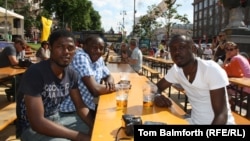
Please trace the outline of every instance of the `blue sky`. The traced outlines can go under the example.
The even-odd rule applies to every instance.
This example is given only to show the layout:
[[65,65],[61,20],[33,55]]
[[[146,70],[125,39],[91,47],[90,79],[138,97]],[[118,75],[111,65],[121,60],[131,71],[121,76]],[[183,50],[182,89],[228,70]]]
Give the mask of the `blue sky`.
[[[119,23],[123,23],[123,16],[122,11],[126,11],[126,15],[124,15],[125,31],[126,29],[127,33],[131,32],[133,23],[133,18],[134,0],[90,0],[92,3],[95,10],[98,11],[102,18],[101,19],[102,23],[102,27],[107,31],[112,27],[116,33],[119,29]],[[193,23],[193,8],[192,4],[193,0],[177,0],[176,4],[181,4],[182,6],[177,9],[179,14],[183,15],[186,14],[188,15],[188,18],[191,23]],[[136,12],[136,17],[138,17],[147,13],[148,7],[154,4],[158,5],[162,0],[136,0],[136,8],[137,14]]]

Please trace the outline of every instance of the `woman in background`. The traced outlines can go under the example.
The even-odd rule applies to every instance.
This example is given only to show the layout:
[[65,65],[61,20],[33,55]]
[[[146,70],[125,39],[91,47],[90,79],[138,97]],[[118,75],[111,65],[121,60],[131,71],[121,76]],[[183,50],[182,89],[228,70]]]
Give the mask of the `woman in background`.
[[38,57],[42,60],[46,60],[50,58],[50,54],[49,45],[47,41],[43,41],[41,44],[41,46],[38,50],[36,54],[36,57]]
[[[224,62],[222,67],[224,68],[227,73],[228,77],[243,77],[250,78],[250,65],[248,61],[244,56],[240,54],[239,49],[236,43],[229,41],[228,40],[225,44],[225,49],[226,53]],[[233,95],[235,94],[234,87],[228,87],[228,90],[229,98]],[[243,93],[244,92],[250,93],[250,88],[244,87],[243,89]]]

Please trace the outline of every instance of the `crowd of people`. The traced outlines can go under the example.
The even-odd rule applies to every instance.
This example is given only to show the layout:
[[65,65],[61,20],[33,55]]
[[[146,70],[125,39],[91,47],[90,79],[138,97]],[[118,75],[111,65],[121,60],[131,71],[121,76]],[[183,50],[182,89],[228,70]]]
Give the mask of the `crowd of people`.
[[[98,104],[98,98],[100,95],[109,94],[116,90],[113,77],[106,65],[103,56],[107,45],[99,35],[90,35],[85,40],[80,42],[76,40],[71,32],[66,30],[57,30],[52,32],[47,41],[41,42],[41,47],[37,53],[37,57],[41,57],[41,61],[31,65],[21,77],[20,84],[17,95],[17,109],[16,107],[17,118],[16,127],[17,131],[16,135],[24,141],[42,140],[46,141],[51,140],[58,140],[62,141],[73,140],[90,140]],[[172,103],[169,97],[162,94],[162,92],[173,84],[180,84],[185,90],[192,108],[191,113],[191,117],[187,119],[190,124],[235,124],[230,107],[230,98],[234,91],[229,87],[229,82],[228,77],[246,77],[250,78],[250,66],[248,60],[242,55],[236,43],[226,40],[224,33],[220,33],[217,38],[219,42],[206,46],[204,52],[207,56],[203,59],[194,54],[194,47],[197,48],[191,37],[184,35],[176,35],[172,37],[168,44],[163,40],[159,46],[158,51],[154,52],[154,56],[173,60],[174,64],[168,71],[163,78],[159,80],[156,84],[158,91],[155,95],[155,105],[161,107],[171,107]],[[127,63],[139,74],[141,74],[143,61],[143,55],[138,45],[138,39],[132,38],[128,43],[122,42],[119,54],[122,62]],[[14,46],[6,47],[0,54],[0,60],[6,60],[0,62],[0,67],[4,67],[18,64],[18,54],[25,49],[25,43],[23,39],[18,39],[14,42]],[[250,89],[244,88],[245,93],[249,93]],[[219,59],[224,63],[221,64],[216,63]]]

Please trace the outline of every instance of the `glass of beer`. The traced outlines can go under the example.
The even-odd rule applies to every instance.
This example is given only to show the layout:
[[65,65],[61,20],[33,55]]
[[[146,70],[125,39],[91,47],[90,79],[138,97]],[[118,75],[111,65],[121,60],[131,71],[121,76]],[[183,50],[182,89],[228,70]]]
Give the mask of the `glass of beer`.
[[157,91],[157,87],[153,84],[149,82],[143,86],[143,106],[146,107],[153,107],[154,103],[154,98],[155,94]]
[[116,87],[117,87],[116,92],[116,102],[117,108],[125,108],[127,107],[127,103],[129,91],[129,84],[125,84],[121,83],[122,84],[117,84]]
[[146,107],[153,107],[154,99],[154,94],[143,94],[143,106]]
[[122,81],[126,81],[124,82],[129,81],[130,77],[129,79],[129,73],[127,72],[120,72],[120,80]]

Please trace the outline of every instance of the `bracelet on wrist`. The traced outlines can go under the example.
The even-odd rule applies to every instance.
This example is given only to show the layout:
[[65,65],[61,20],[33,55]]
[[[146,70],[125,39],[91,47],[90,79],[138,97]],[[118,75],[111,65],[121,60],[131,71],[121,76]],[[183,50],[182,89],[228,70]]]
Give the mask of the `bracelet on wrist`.
[[155,94],[155,97],[162,96],[160,95],[162,94],[159,93]]

